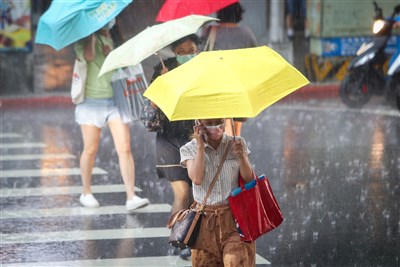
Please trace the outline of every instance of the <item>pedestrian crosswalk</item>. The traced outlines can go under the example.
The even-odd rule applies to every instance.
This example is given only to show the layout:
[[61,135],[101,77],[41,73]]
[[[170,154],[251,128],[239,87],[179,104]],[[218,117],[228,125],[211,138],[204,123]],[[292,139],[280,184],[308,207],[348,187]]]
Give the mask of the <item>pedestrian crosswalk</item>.
[[[1,266],[191,266],[191,262],[180,259],[166,241],[171,231],[165,227],[172,205],[165,203],[158,203],[149,195],[140,195],[151,199],[152,204],[128,214],[124,205],[124,188],[118,177],[110,180],[110,184],[94,184],[91,191],[99,197],[102,206],[94,209],[81,207],[78,202],[81,186],[76,181],[80,174],[77,158],[71,153],[48,153],[38,152],[37,148],[46,147],[45,143],[19,143],[23,134],[10,132],[0,134],[1,170],[0,174],[1,192]],[[70,161],[65,165],[61,164],[45,168],[38,164],[27,164],[48,159],[55,161]],[[93,182],[98,176],[109,175],[108,171],[96,165],[93,171]],[[269,261],[257,254],[256,262],[258,266],[270,265]],[[55,180],[51,187],[41,181],[45,178]],[[18,161],[18,166],[28,166],[28,168],[8,168]],[[135,193],[144,194],[141,188],[135,188]],[[15,179],[19,181],[29,180],[29,183],[14,183]],[[62,175],[63,184],[56,184]],[[7,143],[2,141],[7,138]],[[22,148],[25,153],[20,153]]]

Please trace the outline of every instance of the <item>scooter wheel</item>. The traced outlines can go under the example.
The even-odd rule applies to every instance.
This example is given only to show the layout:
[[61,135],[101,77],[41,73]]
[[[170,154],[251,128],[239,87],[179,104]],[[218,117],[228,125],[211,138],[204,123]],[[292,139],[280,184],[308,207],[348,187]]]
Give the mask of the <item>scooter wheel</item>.
[[370,87],[366,81],[364,73],[355,72],[345,77],[340,86],[339,90],[339,94],[342,101],[345,105],[351,108],[361,108],[370,100],[372,92]]
[[397,108],[400,112],[400,89],[397,96]]
[[385,85],[385,99],[387,103],[391,106],[400,110],[400,75],[396,75],[398,76],[390,76]]

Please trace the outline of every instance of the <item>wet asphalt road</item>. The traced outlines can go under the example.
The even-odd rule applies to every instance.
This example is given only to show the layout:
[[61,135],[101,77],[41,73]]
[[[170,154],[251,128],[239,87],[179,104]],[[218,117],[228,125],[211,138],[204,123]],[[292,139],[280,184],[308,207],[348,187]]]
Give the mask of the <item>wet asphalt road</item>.
[[[251,151],[251,159],[257,174],[267,174],[286,221],[278,228],[257,240],[258,266],[400,266],[400,113],[382,104],[382,100],[378,97],[361,110],[349,110],[336,99],[326,99],[297,101],[290,98],[286,101],[280,101],[256,117],[247,121],[242,131]],[[0,255],[3,266],[27,266],[36,265],[59,266],[119,265],[142,266],[183,266],[191,264],[178,259],[167,243],[165,226],[172,201],[172,193],[168,183],[157,178],[154,166],[155,134],[146,132],[140,122],[132,124],[132,147],[136,164],[136,185],[139,196],[148,197],[153,205],[140,212],[127,214],[124,209],[125,196],[121,184],[116,153],[108,130],[104,131],[95,166],[98,172],[94,175],[92,184],[97,186],[95,195],[103,208],[94,212],[80,208],[78,201],[80,192],[79,155],[82,145],[79,128],[74,122],[73,107],[48,107],[38,108],[22,107],[2,110],[1,131],[1,251]]]

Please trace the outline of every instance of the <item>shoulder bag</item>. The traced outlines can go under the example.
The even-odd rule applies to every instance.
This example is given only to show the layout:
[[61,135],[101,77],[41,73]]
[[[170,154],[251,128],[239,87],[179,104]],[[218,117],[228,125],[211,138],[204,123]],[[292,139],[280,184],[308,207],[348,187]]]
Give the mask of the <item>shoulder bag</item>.
[[213,50],[215,43],[217,31],[217,27],[216,25],[212,25],[210,30],[206,43],[203,50],[206,51],[213,51]]
[[74,104],[78,104],[84,101],[85,89],[86,82],[87,76],[87,63],[84,61],[80,61],[79,59],[75,59],[75,61],[73,71],[71,87],[71,97],[72,101]]

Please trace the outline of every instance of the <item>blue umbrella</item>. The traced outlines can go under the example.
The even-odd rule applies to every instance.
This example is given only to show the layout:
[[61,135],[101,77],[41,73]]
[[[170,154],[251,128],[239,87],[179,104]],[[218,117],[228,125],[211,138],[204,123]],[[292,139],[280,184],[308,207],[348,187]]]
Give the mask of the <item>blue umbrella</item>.
[[53,0],[49,9],[40,17],[37,30],[35,43],[42,44],[46,44],[51,46],[57,50],[59,50],[78,40],[88,36],[101,28],[120,13],[133,0],[112,0],[108,1],[100,0],[71,0],[67,1],[63,0]]

